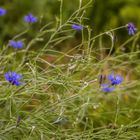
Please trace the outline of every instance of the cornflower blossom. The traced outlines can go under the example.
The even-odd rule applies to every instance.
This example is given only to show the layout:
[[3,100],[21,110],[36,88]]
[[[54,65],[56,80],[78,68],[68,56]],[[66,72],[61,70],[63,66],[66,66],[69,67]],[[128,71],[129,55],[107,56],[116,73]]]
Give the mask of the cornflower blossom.
[[101,90],[104,92],[110,92],[114,90],[114,87],[110,87],[110,85],[108,84],[101,84]]
[[116,75],[116,77],[114,74],[110,74],[108,77],[108,80],[110,80],[112,85],[117,85],[121,83],[122,83],[123,79],[120,75]]
[[99,83],[101,86],[103,79],[102,81],[103,77],[101,74],[99,77]]
[[133,23],[131,22],[127,24],[127,28],[129,36],[130,35],[134,35],[135,33],[138,29],[136,28],[135,27]]
[[13,85],[19,86],[20,85],[24,83],[20,81],[22,78],[22,76],[21,75],[16,73],[17,72],[12,72],[11,71],[7,72],[5,75],[4,73],[5,80],[6,80]]
[[0,8],[0,16],[4,16],[6,14],[6,10],[2,8]]
[[102,73],[99,77],[99,84],[101,85],[106,79],[106,75],[102,75]]
[[12,40],[9,42],[9,46],[10,46],[16,49],[20,49],[24,47],[24,43],[22,41],[18,41]]
[[38,18],[34,16],[30,13],[28,15],[24,16],[24,21],[27,23],[33,23],[37,22]]
[[78,24],[73,24],[71,27],[76,30],[82,30],[83,28],[83,26]]
[[103,75],[100,75],[99,78],[99,82],[101,90],[102,91],[108,93],[106,92],[110,92],[114,90],[115,89],[115,85],[117,85],[121,83],[122,83],[123,79],[120,75],[109,74],[108,76],[108,80],[111,82],[103,83],[105,81],[106,77],[105,74],[103,78]]

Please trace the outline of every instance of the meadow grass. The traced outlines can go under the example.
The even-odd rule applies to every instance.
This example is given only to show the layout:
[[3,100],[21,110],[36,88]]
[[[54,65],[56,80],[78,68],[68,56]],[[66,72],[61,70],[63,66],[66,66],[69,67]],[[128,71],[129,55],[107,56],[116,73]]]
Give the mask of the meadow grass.
[[[0,88],[1,92],[0,97],[0,125],[0,140],[111,140],[140,140],[140,112],[139,108],[140,104],[140,93],[139,95],[140,84],[139,79],[140,75],[139,54],[140,54],[138,42],[139,36],[139,32],[135,35],[131,37],[119,46],[114,37],[115,32],[121,30],[126,30],[126,25],[105,31],[96,35],[94,34],[94,30],[84,24],[84,20],[88,20],[85,15],[87,9],[91,6],[92,0],[83,5],[81,0],[79,0],[79,8],[72,14],[70,18],[63,22],[63,0],[60,0],[60,16],[55,23],[49,23],[40,28],[36,33],[34,38],[29,41],[23,49],[14,49],[9,47],[8,44],[1,47],[0,57],[1,67],[1,83]],[[124,79],[121,84],[116,86],[114,91],[107,93],[102,92],[99,82],[99,77],[101,74],[106,76],[113,72],[116,74],[120,74]],[[15,71],[23,75],[23,80],[25,83],[19,86],[15,86],[5,81],[3,74],[10,70],[11,71]],[[32,29],[32,24],[28,29],[16,35],[13,39],[21,39],[25,40],[26,36]],[[83,30],[77,31],[71,29],[71,25],[76,23],[83,25]]]

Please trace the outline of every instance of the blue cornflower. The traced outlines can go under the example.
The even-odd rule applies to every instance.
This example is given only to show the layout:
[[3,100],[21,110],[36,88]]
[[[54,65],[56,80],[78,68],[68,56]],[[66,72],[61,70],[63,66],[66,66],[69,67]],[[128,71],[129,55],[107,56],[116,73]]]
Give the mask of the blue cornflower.
[[24,16],[24,21],[28,23],[33,23],[37,22],[38,18],[34,16],[30,13],[28,15]]
[[135,33],[138,29],[136,28],[135,27],[133,23],[131,22],[127,24],[127,28],[129,36],[130,35],[134,35]]
[[106,79],[106,75],[102,75],[102,73],[99,77],[99,84],[101,85]]
[[73,29],[78,30],[82,30],[83,28],[83,26],[78,24],[73,24],[72,27]]
[[19,86],[20,85],[24,83],[19,81],[23,78],[22,77],[21,75],[16,73],[17,72],[9,72],[11,71],[7,72],[8,73],[4,74],[5,79],[13,85]]
[[9,42],[9,46],[11,46],[16,49],[20,49],[24,47],[24,43],[22,41],[18,41],[12,40]]
[[6,14],[6,10],[2,8],[0,8],[0,16],[4,16]]
[[103,80],[103,76],[101,74],[99,77],[99,84],[101,84]]
[[114,87],[110,87],[110,85],[108,84],[102,84],[101,86],[101,90],[104,92],[110,92],[114,90]]
[[112,85],[117,85],[121,83],[122,83],[123,79],[120,75],[113,76],[115,75],[113,74],[111,74],[108,76],[108,80],[110,80]]

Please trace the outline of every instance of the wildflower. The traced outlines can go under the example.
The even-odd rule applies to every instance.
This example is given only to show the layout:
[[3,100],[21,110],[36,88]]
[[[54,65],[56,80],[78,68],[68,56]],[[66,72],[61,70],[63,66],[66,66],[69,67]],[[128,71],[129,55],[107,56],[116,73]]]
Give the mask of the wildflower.
[[108,84],[102,84],[101,86],[101,90],[104,92],[110,92],[114,90],[114,87],[110,87],[110,85]]
[[18,127],[19,126],[21,121],[21,117],[19,116],[18,115],[16,123],[16,127]]
[[38,18],[37,20],[37,17],[33,16],[31,13],[25,16],[24,17],[24,21],[28,23],[33,23],[37,22]]
[[108,76],[108,80],[110,80],[112,85],[117,85],[121,83],[122,83],[123,79],[120,75],[113,76],[115,75],[113,74],[111,74]]
[[22,77],[21,75],[16,73],[17,72],[9,72],[11,71],[7,72],[8,73],[4,74],[5,79],[13,85],[19,86],[20,85],[24,83],[19,81],[23,78]]
[[6,10],[2,8],[0,8],[0,16],[4,16],[6,14]]
[[82,25],[74,24],[72,26],[73,29],[78,30],[82,30],[83,28],[83,26]]
[[101,74],[99,77],[99,84],[101,85],[103,77]]
[[134,35],[137,30],[137,28],[135,28],[134,24],[131,22],[127,24],[127,28],[129,36],[130,35]]
[[106,79],[106,75],[102,75],[102,73],[99,77],[99,84],[101,85]]
[[12,40],[9,42],[9,45],[16,49],[20,49],[23,48],[24,44],[22,41],[18,41]]

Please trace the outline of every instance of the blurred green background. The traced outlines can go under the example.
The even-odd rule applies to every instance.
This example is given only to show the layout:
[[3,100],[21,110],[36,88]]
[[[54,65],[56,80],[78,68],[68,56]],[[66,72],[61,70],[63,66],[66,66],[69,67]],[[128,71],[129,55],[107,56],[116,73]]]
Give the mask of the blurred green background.
[[[67,33],[67,27],[62,30],[52,39],[55,42],[48,41],[50,36],[56,31],[56,27],[60,16],[60,4],[62,0],[0,0],[0,7],[5,8],[7,12],[6,16],[0,17],[0,46],[6,43],[16,35],[30,28],[29,33],[22,35],[20,39],[23,39],[26,46],[22,56],[21,54],[22,50],[16,54],[15,51],[7,49],[10,53],[5,51],[2,58],[5,59],[0,63],[7,68],[2,71],[6,71],[9,69],[20,71],[30,83],[31,78],[33,81],[19,92],[18,90],[15,92],[12,86],[5,91],[5,87],[2,84],[1,97],[7,97],[7,100],[3,99],[0,100],[4,100],[1,105],[1,114],[2,121],[6,115],[7,119],[2,125],[3,131],[6,127],[6,133],[8,127],[15,125],[17,116],[16,113],[20,113],[23,121],[18,132],[14,129],[5,134],[8,138],[13,135],[18,138],[29,134],[36,125],[34,136],[43,131],[47,134],[54,135],[54,133],[50,133],[49,129],[55,132],[56,135],[61,134],[62,138],[67,127],[70,131],[70,137],[74,132],[77,136],[77,130],[84,129],[91,129],[87,135],[92,134],[94,135],[92,127],[107,126],[114,128],[122,125],[122,124],[126,125],[133,122],[139,124],[139,106],[140,102],[139,91],[139,81],[130,80],[140,77],[139,54],[138,37],[135,36],[134,43],[132,41],[124,47],[126,48],[132,53],[124,53],[118,46],[129,39],[134,38],[129,36],[125,28],[114,32],[117,36],[117,43],[113,47],[114,50],[110,51],[111,42],[109,37],[107,36],[99,38],[92,47],[92,40],[88,43],[86,41],[87,30],[80,32],[72,30],[72,33],[70,32],[71,28],[69,28]],[[139,28],[140,16],[140,0],[94,0],[90,6],[86,11],[85,15],[86,19],[82,18],[82,24],[86,26],[89,25],[92,29],[95,36],[105,31],[125,25],[129,22],[133,22],[137,28]],[[85,81],[89,81],[99,77],[97,76],[102,73],[108,73],[112,70],[124,75],[124,85],[116,92],[120,94],[101,94],[100,93],[98,82],[87,86]],[[80,1],[82,1],[83,6],[91,0],[67,0],[63,0],[63,6],[62,11],[63,23],[78,9]],[[47,123],[54,121],[59,115],[59,110],[61,110],[61,105],[65,110],[63,120],[70,120],[69,126],[56,127],[54,125]],[[39,18],[40,21],[30,26],[23,21],[23,17],[30,12]],[[52,28],[52,33],[51,31],[41,36],[45,40],[38,42],[33,40],[44,25],[49,23],[53,23],[49,27],[45,28],[45,32]],[[44,49],[40,55],[40,58],[37,57],[41,51],[36,51],[28,53],[28,49],[33,49],[37,46],[40,50]],[[59,37],[67,37],[68,35],[72,35],[66,41],[55,44],[61,40]],[[81,35],[84,32],[85,41],[81,43]],[[58,50],[63,49],[65,55],[63,55],[62,51],[55,52],[56,46]],[[115,51],[114,55],[107,57],[108,53]],[[122,128],[122,127],[119,128],[116,134],[118,136]],[[116,106],[118,102],[118,95],[120,98],[120,103],[118,107]],[[88,46],[91,42],[91,50],[88,50]],[[13,99],[10,95],[11,91],[14,93]],[[8,116],[9,110],[14,113]],[[107,131],[103,131],[104,136],[106,137]],[[112,136],[110,129],[107,134]],[[20,64],[23,62],[19,60],[24,60],[22,68]],[[58,101],[63,103],[54,105]],[[97,131],[98,135],[102,138],[102,135]],[[85,51],[85,55],[81,54],[84,49]],[[69,53],[70,47],[74,49]],[[30,44],[33,44],[33,48],[29,47]],[[100,39],[104,39],[103,42],[100,43]],[[3,111],[6,107],[6,110],[3,116]],[[133,133],[139,135],[136,129],[136,133],[132,132]],[[78,22],[78,18],[73,21]],[[128,133],[123,133],[130,135],[130,130]],[[76,95],[76,98],[70,98]],[[119,126],[113,126],[115,123]],[[81,47],[77,47],[80,43]],[[43,55],[45,51],[47,55]],[[31,114],[28,110],[32,110]],[[111,132],[115,132],[113,128]],[[21,130],[25,131],[21,134]],[[82,136],[80,132],[78,136]],[[84,83],[81,83],[81,78]],[[88,115],[89,120],[86,119]],[[72,54],[76,51],[75,55]],[[13,115],[13,119],[10,118]],[[14,94],[18,92],[19,94]]]
[[[23,16],[31,12],[32,13],[38,17],[39,17],[40,21],[40,28],[43,23],[47,23],[56,21],[59,17],[59,14],[60,0],[1,0],[0,3],[0,7],[7,9],[7,15],[2,17],[0,17],[0,45],[1,45],[14,36],[19,33],[24,31],[25,30],[27,25],[23,22]],[[133,21],[135,25],[138,29],[138,24],[140,21],[140,1],[138,0],[106,0],[108,1],[101,0],[97,0],[92,2],[93,3],[91,7],[86,11],[86,15],[89,19],[85,20],[83,24],[88,25],[90,25],[93,29],[95,34],[99,34],[99,32],[113,28],[115,28],[119,26],[124,25],[131,21],[132,23]],[[78,10],[79,1],[81,0],[63,0],[63,23],[77,8]],[[119,33],[120,37],[124,37],[124,35],[123,35],[125,31]],[[83,4],[85,4],[89,2],[89,0],[83,0]],[[33,37],[33,33],[30,33],[30,37]]]

